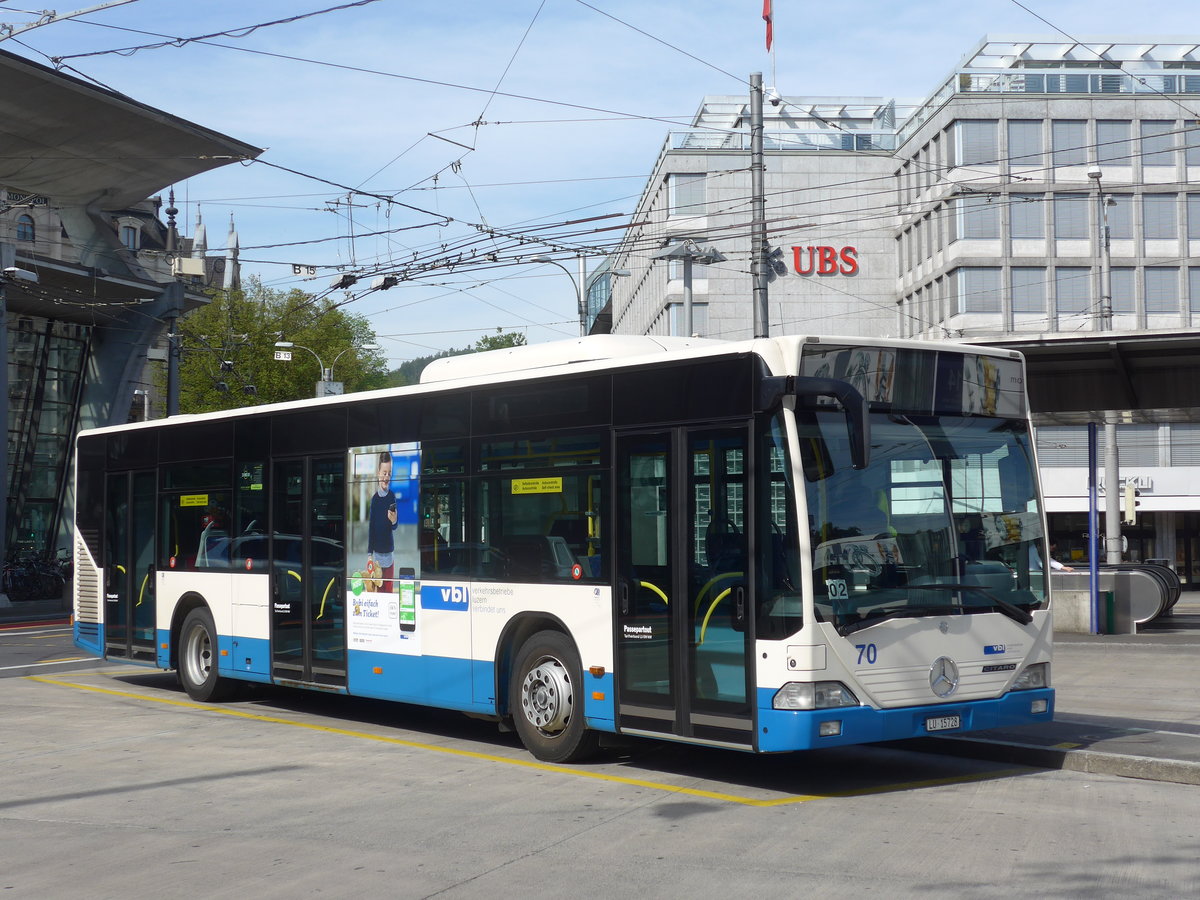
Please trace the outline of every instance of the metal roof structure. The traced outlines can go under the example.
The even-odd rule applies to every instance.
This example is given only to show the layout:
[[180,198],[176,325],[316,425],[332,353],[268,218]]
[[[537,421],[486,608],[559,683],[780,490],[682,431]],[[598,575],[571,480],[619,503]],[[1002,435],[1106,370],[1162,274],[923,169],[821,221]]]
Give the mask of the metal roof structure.
[[144,104],[116,92],[101,88],[5,51],[0,53],[0,170],[0,184],[51,198],[55,205],[118,209],[146,199],[171,184],[235,161],[256,158],[263,150]]
[[1031,410],[1041,421],[1067,425],[1104,421],[1104,410],[1118,410],[1123,423],[1200,422],[1200,328],[1180,331],[1123,333],[1099,332],[1025,336],[1013,335],[981,341],[990,346],[1022,351],[1027,362]]

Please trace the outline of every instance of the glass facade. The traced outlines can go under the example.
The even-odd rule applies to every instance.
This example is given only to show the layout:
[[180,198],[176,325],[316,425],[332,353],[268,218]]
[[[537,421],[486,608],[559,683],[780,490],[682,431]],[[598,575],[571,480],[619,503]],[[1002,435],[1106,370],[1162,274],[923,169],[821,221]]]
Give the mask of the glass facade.
[[69,468],[90,328],[33,317],[10,315],[8,322],[8,493],[6,545],[7,552],[54,551]]

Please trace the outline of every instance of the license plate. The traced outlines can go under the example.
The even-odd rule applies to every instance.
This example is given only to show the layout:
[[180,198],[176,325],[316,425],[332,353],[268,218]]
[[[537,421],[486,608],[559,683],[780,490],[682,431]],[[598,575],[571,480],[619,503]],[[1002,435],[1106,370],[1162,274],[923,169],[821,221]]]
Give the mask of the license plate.
[[927,732],[931,732],[956,729],[961,726],[961,717],[958,715],[949,715],[951,716],[931,717],[926,719],[925,724]]

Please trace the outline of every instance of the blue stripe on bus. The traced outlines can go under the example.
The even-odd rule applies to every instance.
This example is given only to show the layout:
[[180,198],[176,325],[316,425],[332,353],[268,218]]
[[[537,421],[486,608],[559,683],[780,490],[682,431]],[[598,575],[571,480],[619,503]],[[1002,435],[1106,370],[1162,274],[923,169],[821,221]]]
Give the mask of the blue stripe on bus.
[[165,669],[171,668],[170,655],[170,642],[171,638],[169,630],[162,629],[158,629],[156,633],[156,663],[160,668]]
[[[957,715],[961,717],[960,727],[933,734],[954,734],[985,729],[1009,727],[1051,721],[1054,707],[1054,689],[1046,689],[1011,692],[996,699],[879,710],[864,706],[808,711],[774,710],[771,705],[775,690],[764,688],[758,690],[758,750],[765,752],[778,752],[924,737],[932,734],[926,728],[927,719]],[[820,722],[841,721],[841,735],[824,737],[818,735]],[[1030,712],[1034,700],[1047,700],[1047,712],[1036,715]]]
[[[612,673],[607,673],[598,678],[584,672],[584,708],[586,724],[595,730],[611,732],[615,730],[615,685]],[[597,698],[598,693],[601,697]]]
[[[442,707],[464,711],[495,714],[497,709],[495,694],[495,665],[490,661],[427,656],[412,656],[351,649],[348,653],[348,692],[353,695]],[[218,670],[221,676],[263,683],[270,683],[270,642],[265,639],[218,635]],[[615,719],[615,685],[611,672],[597,678],[585,672],[583,688],[584,713],[588,726],[598,730],[613,731]],[[169,632],[161,629],[158,633],[157,665],[170,669],[170,650],[162,647],[169,642]],[[98,653],[100,648],[89,644],[84,647]]]
[[218,640],[218,671],[223,675],[255,681],[269,681],[270,667],[270,643],[265,639],[219,635]]
[[74,624],[74,633],[73,638],[75,646],[101,657],[104,640],[103,633],[103,626],[97,623],[84,623],[76,620]]
[[359,696],[430,705],[471,712],[495,713],[493,666],[490,662],[432,656],[413,656],[352,649],[348,654],[348,688],[350,693]]

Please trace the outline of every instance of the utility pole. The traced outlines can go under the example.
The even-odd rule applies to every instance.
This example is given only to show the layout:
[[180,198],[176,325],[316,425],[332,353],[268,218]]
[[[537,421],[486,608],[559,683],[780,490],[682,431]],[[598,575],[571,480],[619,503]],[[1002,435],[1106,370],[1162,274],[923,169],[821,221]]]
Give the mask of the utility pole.
[[[1117,445],[1117,428],[1115,412],[1109,410],[1104,412],[1105,530],[1105,556],[1107,564],[1119,564],[1122,560],[1122,547],[1119,478],[1119,453]],[[1097,164],[1088,169],[1088,177],[1095,181],[1099,203],[1098,221],[1100,261],[1100,306],[1093,323],[1098,331],[1112,330],[1111,259],[1110,235],[1107,212],[1107,198],[1104,194],[1102,184],[1102,170]]]
[[769,336],[768,300],[768,249],[765,216],[765,169],[763,147],[763,90],[761,73],[751,73],[750,118],[752,194],[751,253],[751,269],[753,284],[754,322],[754,338],[764,338]]

